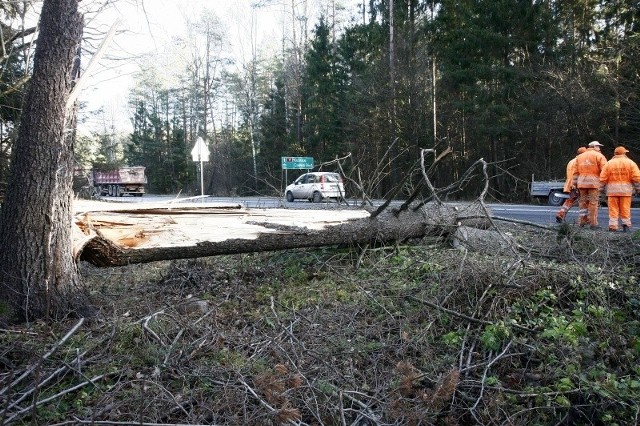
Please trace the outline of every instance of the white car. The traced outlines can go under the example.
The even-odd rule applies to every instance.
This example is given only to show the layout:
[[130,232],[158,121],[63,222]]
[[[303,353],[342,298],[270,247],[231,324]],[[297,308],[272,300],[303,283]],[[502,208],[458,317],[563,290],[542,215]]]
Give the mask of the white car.
[[324,172],[310,172],[299,177],[291,184],[286,187],[285,192],[285,197],[288,202],[292,202],[296,199],[306,199],[312,202],[318,203],[327,198],[335,198],[339,200],[344,199],[345,195],[343,180],[338,173]]

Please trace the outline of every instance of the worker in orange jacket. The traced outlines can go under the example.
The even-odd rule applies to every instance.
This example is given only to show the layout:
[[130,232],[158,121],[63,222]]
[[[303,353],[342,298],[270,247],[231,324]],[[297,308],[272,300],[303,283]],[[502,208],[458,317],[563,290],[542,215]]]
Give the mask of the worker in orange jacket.
[[591,229],[598,229],[598,215],[600,184],[600,174],[607,162],[606,158],[600,151],[602,144],[597,141],[592,141],[585,152],[577,156],[575,166],[573,177],[573,185],[579,190],[579,204],[580,212],[579,225],[584,226],[590,224]]
[[556,220],[559,224],[564,220],[565,216],[572,207],[579,196],[579,192],[573,184],[573,177],[577,155],[584,153],[587,149],[585,146],[578,148],[576,157],[572,158],[567,164],[566,169],[566,179],[564,188],[563,192],[571,194],[564,202],[560,209],[556,215]]
[[609,231],[618,231],[619,218],[622,222],[623,232],[627,232],[631,227],[631,201],[634,190],[640,194],[640,170],[635,162],[626,156],[629,151],[625,148],[621,146],[614,149],[614,155],[605,166],[601,172],[600,177],[601,188],[606,190],[609,218]]

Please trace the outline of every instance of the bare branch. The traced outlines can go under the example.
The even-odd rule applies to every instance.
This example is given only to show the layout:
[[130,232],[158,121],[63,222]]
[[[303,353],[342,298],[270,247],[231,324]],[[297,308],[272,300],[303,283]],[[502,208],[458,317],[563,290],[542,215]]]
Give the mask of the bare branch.
[[85,320],[85,318],[81,318],[67,333],[62,339],[57,342],[54,346],[33,365],[29,368],[21,375],[10,384],[6,387],[0,390],[0,395],[4,395],[8,390],[13,388],[19,384],[22,380],[28,376],[34,371],[41,366],[42,362],[43,362],[53,354],[81,327]]

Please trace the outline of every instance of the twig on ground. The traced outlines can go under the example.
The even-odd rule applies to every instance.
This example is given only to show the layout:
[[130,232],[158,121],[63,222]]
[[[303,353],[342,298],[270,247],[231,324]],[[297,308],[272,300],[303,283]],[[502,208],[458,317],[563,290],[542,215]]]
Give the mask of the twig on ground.
[[484,383],[486,379],[489,370],[493,364],[503,357],[510,347],[513,341],[509,341],[501,353],[489,362],[486,366],[484,370],[483,375],[481,379],[482,386],[478,397],[475,404],[469,409],[473,413],[482,399],[485,387],[484,388]]
[[163,341],[162,340],[149,326],[149,321],[159,315],[164,313],[164,309],[160,311],[156,312],[140,320],[141,323],[142,321],[143,329],[147,332],[153,337],[163,346],[165,346]]
[[[36,390],[40,389],[52,380],[70,368],[67,364],[64,366],[59,368],[49,374],[49,376],[32,387],[24,392],[19,398],[15,400],[10,402],[10,404],[0,410],[0,416],[4,416],[11,409],[19,404]],[[78,359],[86,354],[89,351],[86,351],[76,357]]]
[[108,375],[106,374],[95,376],[95,377],[87,381],[81,383],[49,397],[41,400],[36,401],[30,406],[26,408],[20,410],[15,413],[9,417],[5,420],[5,424],[9,424],[13,421],[21,417],[25,414],[33,410],[37,407],[59,398],[67,394],[83,387],[89,384],[92,384]]
[[189,424],[173,423],[168,424],[166,423],[140,422],[114,421],[101,421],[89,420],[75,419],[72,421],[54,424],[49,426],[62,426],[70,424],[85,424],[98,425],[121,426],[213,426],[210,424],[199,424],[187,423]]
[[83,317],[67,332],[67,334],[60,340],[44,355],[33,365],[29,368],[21,375],[7,386],[0,391],[0,395],[4,395],[8,390],[13,388],[16,386],[25,378],[38,368],[48,358],[74,334],[81,327],[85,320]]
[[[422,303],[426,305],[450,314],[459,318],[472,322],[480,324],[488,325],[492,325],[492,322],[468,316],[464,314],[443,307],[431,302],[421,299],[414,296],[406,296],[410,299]],[[517,324],[511,323],[509,324],[515,328],[532,333],[536,331]]]

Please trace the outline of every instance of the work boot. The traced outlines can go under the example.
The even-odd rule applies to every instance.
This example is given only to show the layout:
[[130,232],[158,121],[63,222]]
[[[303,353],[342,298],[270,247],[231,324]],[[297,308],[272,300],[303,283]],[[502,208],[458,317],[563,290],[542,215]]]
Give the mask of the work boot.
[[609,231],[612,232],[617,232],[618,229],[613,227],[609,227]]
[[562,223],[563,221],[563,217],[562,217],[558,215],[556,217],[556,222],[558,223]]
[[629,227],[630,226],[626,225],[621,226],[623,227],[623,232],[626,232],[624,233],[628,232],[629,228]]

